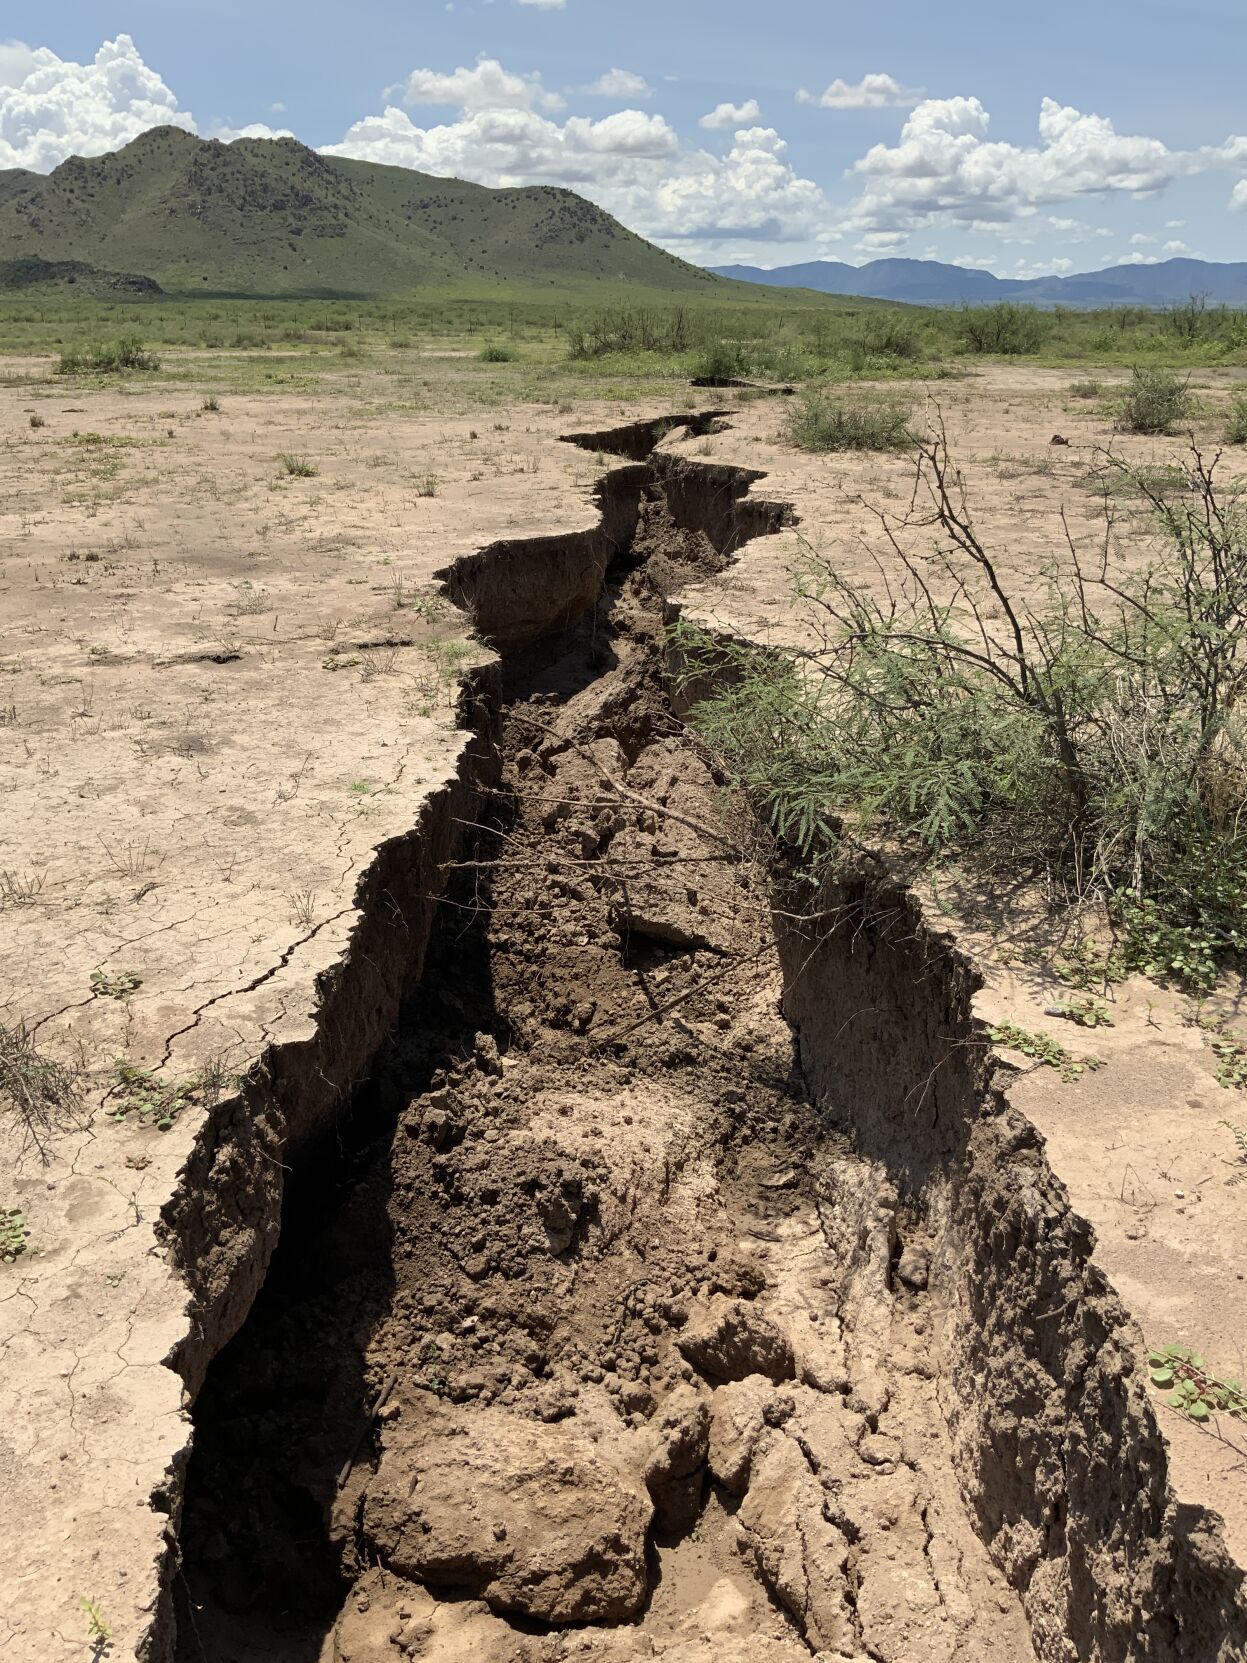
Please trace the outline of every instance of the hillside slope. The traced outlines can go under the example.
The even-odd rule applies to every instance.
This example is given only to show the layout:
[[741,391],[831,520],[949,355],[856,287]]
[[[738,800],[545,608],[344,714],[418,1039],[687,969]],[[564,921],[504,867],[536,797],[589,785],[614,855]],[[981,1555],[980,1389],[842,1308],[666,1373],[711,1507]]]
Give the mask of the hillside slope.
[[558,285],[596,279],[678,291],[715,290],[720,281],[637,237],[602,210],[569,190],[544,186],[498,190],[399,168],[321,155],[292,139],[249,139],[226,144],[167,127],[150,130],[117,152],[91,159],[71,158],[46,176],[15,170],[0,172],[0,261],[37,257],[146,274],[167,290],[263,294],[382,294],[470,277]]
[[1006,299],[1036,304],[1096,307],[1125,304],[1151,306],[1182,304],[1191,295],[1204,295],[1210,303],[1247,307],[1247,262],[1222,263],[1180,258],[1148,264],[1124,264],[1089,273],[1026,280],[999,278],[992,273],[935,261],[894,258],[871,261],[859,267],[836,261],[815,261],[768,270],[742,265],[713,268],[719,276],[771,287],[801,287],[828,294],[860,296],[927,305],[980,304]]

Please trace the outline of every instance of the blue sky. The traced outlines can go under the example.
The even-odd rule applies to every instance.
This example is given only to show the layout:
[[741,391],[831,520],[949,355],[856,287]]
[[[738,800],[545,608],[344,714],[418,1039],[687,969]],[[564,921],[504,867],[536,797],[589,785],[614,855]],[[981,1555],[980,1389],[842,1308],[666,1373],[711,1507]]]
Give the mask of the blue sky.
[[1247,17],[1240,0],[1190,0],[1180,14],[1169,0],[1051,0],[1024,13],[984,0],[846,5],[828,0],[474,0],[333,0],[214,0],[210,6],[136,0],[61,0],[53,7],[10,0],[0,30],[0,167],[50,168],[70,153],[96,154],[170,119],[210,137],[288,131],[317,148],[498,183],[559,182],[594,198],[640,232],[701,263],[779,264],[819,257],[858,262],[890,253],[955,260],[1021,276],[1189,254],[1215,259],[1247,259],[1247,102],[1242,93]]

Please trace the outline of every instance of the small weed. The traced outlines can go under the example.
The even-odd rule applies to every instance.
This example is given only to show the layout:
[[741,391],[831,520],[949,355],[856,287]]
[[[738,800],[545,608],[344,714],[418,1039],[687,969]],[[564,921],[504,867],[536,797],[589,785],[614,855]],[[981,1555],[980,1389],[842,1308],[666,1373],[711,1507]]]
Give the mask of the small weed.
[[1247,1419],[1247,1394],[1236,1380],[1219,1378],[1210,1372],[1203,1356],[1193,1349],[1170,1343],[1157,1351],[1151,1351],[1148,1358],[1150,1379],[1153,1386],[1168,1392],[1167,1403],[1198,1424],[1206,1424],[1214,1413],[1221,1412],[1240,1419]]
[[290,903],[292,922],[307,930],[314,927],[318,897],[316,893],[309,890],[291,894],[288,898]]
[[31,904],[36,901],[46,881],[47,868],[40,872],[33,869],[23,872],[6,869],[0,870],[0,904],[9,905]]
[[117,1099],[110,1118],[120,1123],[135,1115],[141,1124],[153,1125],[160,1131],[170,1130],[179,1114],[190,1105],[198,1083],[193,1079],[163,1082],[153,1071],[140,1068],[119,1058],[114,1065],[115,1084],[110,1094]]
[[0,1108],[15,1113],[22,1125],[25,1141],[35,1144],[42,1160],[47,1161],[46,1140],[55,1132],[75,1123],[78,1109],[77,1077],[70,1068],[42,1055],[36,1048],[33,1035],[22,1023],[12,1026],[0,1025]]
[[90,974],[90,983],[92,994],[97,997],[106,997],[118,1000],[128,999],[141,985],[141,979],[134,971],[120,971],[109,975],[100,968]]
[[1227,1186],[1235,1188],[1247,1180],[1247,1130],[1228,1119],[1222,1119],[1218,1123],[1229,1131],[1235,1142],[1236,1154],[1231,1164],[1243,1170],[1236,1170],[1232,1176],[1226,1180]]
[[367,681],[386,675],[392,674],[396,668],[398,660],[398,649],[390,649],[385,651],[368,651],[361,655],[360,663],[361,679]]
[[87,1617],[89,1626],[89,1640],[96,1645],[106,1644],[112,1637],[112,1629],[103,1617],[100,1600],[83,1598],[80,1602],[80,1607]]
[[229,1068],[226,1053],[221,1053],[206,1060],[200,1069],[198,1076],[198,1087],[205,1107],[212,1108],[229,1091],[237,1089],[241,1084],[241,1077]]
[[102,838],[98,838],[113,870],[122,876],[137,878],[148,876],[163,862],[164,856],[151,851],[149,838],[141,847],[129,840],[124,847],[110,847]]
[[497,344],[486,344],[478,354],[478,361],[485,363],[502,363],[515,361],[517,355],[513,350]]
[[24,1212],[19,1208],[7,1209],[0,1208],[0,1262],[11,1265],[22,1254],[27,1251],[27,1242],[30,1232],[26,1225]]
[[433,498],[438,494],[439,482],[438,476],[430,474],[420,477],[414,481],[415,494],[419,498]]
[[316,464],[306,455],[293,453],[280,453],[277,459],[281,472],[288,477],[309,478],[317,476],[319,470]]
[[1103,1066],[1102,1060],[1090,1057],[1075,1057],[1056,1040],[1042,1031],[1032,1033],[1009,1021],[989,1029],[992,1043],[1020,1052],[1039,1065],[1051,1067],[1058,1071],[1062,1080],[1068,1082],[1076,1081],[1089,1069],[1094,1070]]
[[221,405],[219,397],[214,394],[210,394],[203,399],[200,407],[202,412],[207,413],[219,413],[221,409]]
[[42,415],[36,414],[31,414],[29,418],[29,425],[31,429],[36,430],[46,427],[46,420]]
[[1103,384],[1095,379],[1084,379],[1072,383],[1067,390],[1067,395],[1072,398],[1088,400],[1095,399],[1101,396],[1103,392]]
[[1084,993],[1106,989],[1109,985],[1122,982],[1127,973],[1119,951],[1112,949],[1105,953],[1100,953],[1088,938],[1083,937],[1075,945],[1064,952],[1052,965],[1053,972],[1067,986]]

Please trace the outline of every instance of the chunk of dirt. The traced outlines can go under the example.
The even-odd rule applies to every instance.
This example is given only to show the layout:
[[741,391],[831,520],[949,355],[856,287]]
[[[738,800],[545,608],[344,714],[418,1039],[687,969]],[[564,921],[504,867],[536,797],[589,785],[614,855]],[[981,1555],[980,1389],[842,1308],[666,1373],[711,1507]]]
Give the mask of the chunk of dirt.
[[719,1298],[703,1311],[695,1313],[678,1341],[681,1352],[702,1373],[720,1381],[741,1381],[752,1375],[761,1375],[775,1384],[792,1378],[796,1369],[791,1339],[762,1311],[746,1301]]
[[644,1547],[653,1509],[643,1484],[583,1436],[556,1425],[545,1425],[490,1407],[457,1417],[431,1413],[413,1431],[402,1425],[385,1433],[378,1472],[365,1491],[362,1516],[363,1533],[385,1566],[406,1578],[480,1597],[491,1609],[553,1624],[624,1621],[637,1613],[648,1589]]

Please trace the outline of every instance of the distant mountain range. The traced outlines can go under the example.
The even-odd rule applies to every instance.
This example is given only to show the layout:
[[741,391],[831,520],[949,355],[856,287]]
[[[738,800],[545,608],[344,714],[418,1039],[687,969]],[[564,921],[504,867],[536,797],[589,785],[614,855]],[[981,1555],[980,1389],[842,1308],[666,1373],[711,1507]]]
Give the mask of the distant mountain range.
[[152,128],[117,152],[91,158],[69,158],[48,175],[0,169],[0,282],[7,289],[51,283],[124,289],[149,278],[166,291],[268,295],[378,295],[470,279],[563,289],[625,283],[685,293],[718,289],[716,278],[639,237],[595,205],[567,189],[548,187],[496,189],[398,167],[322,155],[291,139],[202,140],[176,127]]
[[712,268],[718,276],[775,287],[801,287],[831,294],[857,296],[926,305],[988,304],[1001,300],[1025,301],[1042,306],[1100,307],[1120,305],[1163,306],[1184,302],[1192,295],[1205,295],[1210,303],[1247,308],[1247,262],[1219,263],[1178,257],[1153,264],[1117,265],[1092,273],[1024,280],[1001,278],[989,272],[934,261],[894,258],[874,260],[859,267],[836,261],[818,261],[767,270],[741,265]]

